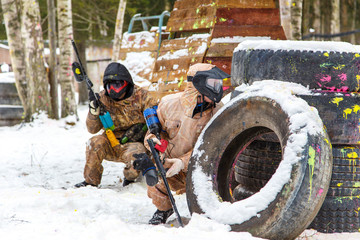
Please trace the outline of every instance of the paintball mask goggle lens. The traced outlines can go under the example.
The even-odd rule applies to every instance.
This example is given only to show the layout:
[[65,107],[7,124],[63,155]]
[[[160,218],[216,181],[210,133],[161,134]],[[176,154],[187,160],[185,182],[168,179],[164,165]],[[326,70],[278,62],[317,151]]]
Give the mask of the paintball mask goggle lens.
[[122,81],[113,81],[107,84],[106,85],[106,89],[109,95],[112,99],[120,99],[122,96],[125,91],[126,93],[127,85],[128,87],[128,82],[126,81],[120,80]]
[[206,81],[206,87],[208,88],[215,93],[220,93],[220,92],[222,89],[223,83],[222,79],[207,78]]
[[128,85],[127,81],[115,81],[111,82],[107,84],[107,89],[109,93],[112,90],[117,93],[118,93],[122,90]]

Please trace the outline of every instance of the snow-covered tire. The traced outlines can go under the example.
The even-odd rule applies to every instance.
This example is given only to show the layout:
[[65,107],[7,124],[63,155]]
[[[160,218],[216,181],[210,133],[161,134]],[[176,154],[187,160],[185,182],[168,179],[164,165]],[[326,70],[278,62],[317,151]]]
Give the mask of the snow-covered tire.
[[358,77],[360,74],[360,57],[359,53],[345,52],[330,52],[290,50],[277,50],[277,51],[266,49],[242,49],[234,52],[233,56],[232,65],[231,81],[233,86],[237,86],[243,83],[251,83],[258,81],[269,79],[302,84],[304,86],[309,86],[310,89],[319,89],[340,92],[355,92],[359,91]]
[[360,200],[358,196],[360,195],[360,150],[359,146],[337,145],[333,145],[333,167],[332,176],[328,192],[324,202],[319,212],[309,227],[315,229],[320,232],[328,233],[341,232],[358,232],[360,228],[360,218],[359,214]]
[[[312,221],[323,203],[330,181],[332,165],[331,145],[326,132],[316,110],[308,106],[304,100],[281,93],[274,98],[266,97],[258,91],[255,95],[247,93],[240,94],[225,105],[212,119],[207,125],[199,137],[189,162],[187,178],[187,201],[190,212],[202,214],[216,221],[230,225],[233,231],[247,231],[256,236],[268,239],[293,239],[301,233]],[[280,141],[283,157],[275,173],[260,191],[243,200],[237,200],[232,196],[234,167],[238,157],[242,152],[256,137],[269,132],[274,133]],[[286,98],[287,104],[297,108],[291,109],[282,103],[278,98]]]

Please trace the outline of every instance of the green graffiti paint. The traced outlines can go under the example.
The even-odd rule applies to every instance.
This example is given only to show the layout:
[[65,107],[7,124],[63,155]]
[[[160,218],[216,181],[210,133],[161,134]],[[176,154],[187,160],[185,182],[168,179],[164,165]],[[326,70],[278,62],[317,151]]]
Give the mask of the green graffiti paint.
[[332,67],[335,65],[331,63],[324,63],[319,65],[321,66],[319,67],[326,68]]
[[345,159],[346,150],[345,149],[341,149],[340,151],[343,159],[344,157]]
[[316,152],[315,149],[311,146],[309,146],[309,154],[308,152],[309,156],[308,162],[309,168],[309,175],[310,181],[309,179],[310,185],[310,193],[308,201],[309,200],[311,199],[312,191],[312,183],[314,171],[315,160],[315,156]]

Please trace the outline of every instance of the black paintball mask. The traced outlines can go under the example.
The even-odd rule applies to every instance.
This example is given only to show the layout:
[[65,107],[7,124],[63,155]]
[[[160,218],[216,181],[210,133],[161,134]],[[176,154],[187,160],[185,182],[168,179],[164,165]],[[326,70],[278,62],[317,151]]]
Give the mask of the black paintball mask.
[[111,98],[116,100],[121,99],[121,98],[127,90],[127,86],[130,84],[126,81],[122,80],[118,80],[116,81],[112,81],[107,83],[106,86],[106,90],[109,95]]
[[117,101],[125,99],[131,96],[133,92],[134,86],[134,84],[131,76],[129,72],[125,66],[121,64],[116,62],[113,62],[109,64],[105,70],[104,75],[103,81],[105,92],[106,95],[110,96],[113,100]]
[[226,73],[217,67],[215,67],[211,69],[206,71],[199,71],[192,77],[188,76],[188,81],[192,81],[194,86],[200,93],[216,103],[220,102],[221,99],[223,94],[223,79],[230,78],[230,75]]

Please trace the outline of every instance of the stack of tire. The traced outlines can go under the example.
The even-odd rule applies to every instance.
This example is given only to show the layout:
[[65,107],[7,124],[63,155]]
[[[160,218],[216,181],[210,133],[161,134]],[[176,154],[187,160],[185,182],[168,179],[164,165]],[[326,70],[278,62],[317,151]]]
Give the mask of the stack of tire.
[[[266,40],[252,41],[243,41],[235,50],[232,59],[231,81],[234,87],[245,83],[250,87],[240,88],[232,92],[230,102],[216,114],[200,135],[189,162],[187,177],[187,201],[191,213],[202,213],[208,217],[229,225],[233,231],[248,231],[254,236],[269,239],[294,239],[308,227],[321,232],[357,232],[360,228],[360,217],[358,213],[360,209],[360,115],[359,93],[360,85],[360,54],[353,45],[345,43],[327,43],[279,41]],[[294,112],[290,113],[284,110],[283,106],[274,94],[267,94],[267,90],[250,88],[256,81],[275,80],[269,84],[286,82],[286,85],[307,87],[306,94],[301,91],[295,96]],[[307,114],[314,111],[314,120],[321,123],[316,134],[308,130],[305,145],[293,155],[287,154],[288,146],[294,144],[300,146],[301,139],[292,136],[297,134],[291,128],[291,120],[294,115],[302,112]],[[263,198],[277,181],[282,183],[283,175],[287,182],[278,190],[274,191],[276,197],[270,200]],[[283,174],[283,167],[289,163],[289,158],[301,158],[291,165],[290,180]],[[303,126],[309,125],[308,119],[304,118]],[[259,204],[266,208],[258,208]],[[275,48],[282,45],[286,47]],[[282,86],[275,88],[280,90]]]
[[[333,161],[332,176],[326,198],[319,212],[309,227],[325,233],[342,232],[358,232],[360,228],[360,217],[359,213],[360,205],[360,150],[359,146],[360,140],[360,106],[359,102],[360,76],[360,56],[358,51],[349,52],[329,51],[283,50],[259,49],[240,49],[234,53],[232,65],[232,84],[235,86],[245,83],[251,84],[256,81],[269,80],[275,80],[298,83],[313,90],[314,94],[299,96],[317,109],[329,135],[332,146]],[[243,177],[245,170],[241,168],[244,164],[239,163],[239,169],[238,174]],[[263,144],[272,145],[271,141]]]

